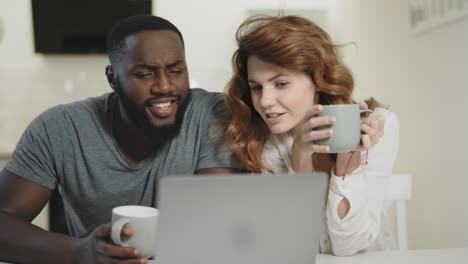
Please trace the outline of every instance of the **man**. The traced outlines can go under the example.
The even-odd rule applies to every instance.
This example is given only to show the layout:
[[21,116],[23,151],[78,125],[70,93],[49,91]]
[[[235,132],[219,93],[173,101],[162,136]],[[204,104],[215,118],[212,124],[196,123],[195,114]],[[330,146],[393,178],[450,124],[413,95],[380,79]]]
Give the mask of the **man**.
[[[211,120],[223,112],[222,95],[198,89],[190,89],[182,35],[176,27],[168,21],[158,17],[148,16],[135,16],[118,23],[109,33],[107,46],[111,65],[106,67],[106,75],[114,93],[52,108],[44,112],[31,123],[18,143],[11,160],[0,174],[0,260],[11,262],[30,263],[146,263],[140,257],[138,249],[118,247],[109,242],[110,224],[111,211],[113,207],[126,204],[156,206],[157,178],[167,175],[202,173],[230,173],[236,171],[237,163],[232,153],[223,142],[214,136]],[[52,190],[58,187],[64,201],[67,223],[72,237],[46,232],[29,223],[47,203]],[[122,235],[130,236],[133,231],[127,228]]]

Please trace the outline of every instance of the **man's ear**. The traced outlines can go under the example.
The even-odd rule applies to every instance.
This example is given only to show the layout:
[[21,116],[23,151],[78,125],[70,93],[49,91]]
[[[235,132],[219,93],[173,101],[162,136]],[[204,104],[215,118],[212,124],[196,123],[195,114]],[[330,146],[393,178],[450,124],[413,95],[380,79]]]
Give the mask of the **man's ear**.
[[116,81],[116,77],[113,69],[111,65],[107,65],[105,69],[105,74],[107,78],[108,82],[113,90],[115,91],[115,87],[116,87],[115,83]]

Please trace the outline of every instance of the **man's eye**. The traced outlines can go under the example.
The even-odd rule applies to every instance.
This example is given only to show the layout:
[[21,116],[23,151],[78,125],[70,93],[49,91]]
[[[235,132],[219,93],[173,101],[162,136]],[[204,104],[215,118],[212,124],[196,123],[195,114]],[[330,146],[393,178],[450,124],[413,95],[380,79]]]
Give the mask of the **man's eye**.
[[152,73],[142,72],[138,72],[134,74],[137,78],[146,78],[152,75],[150,74]]
[[172,69],[168,72],[172,75],[177,75],[183,72],[183,70],[179,69]]

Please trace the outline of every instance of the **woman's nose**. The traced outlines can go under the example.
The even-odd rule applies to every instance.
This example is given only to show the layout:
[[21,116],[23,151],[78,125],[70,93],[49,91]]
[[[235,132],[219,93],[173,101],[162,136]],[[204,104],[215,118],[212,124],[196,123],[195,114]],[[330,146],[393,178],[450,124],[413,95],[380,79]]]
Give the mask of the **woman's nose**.
[[276,100],[276,94],[272,91],[269,89],[263,89],[260,101],[260,103],[263,108],[267,108],[270,107],[275,104]]

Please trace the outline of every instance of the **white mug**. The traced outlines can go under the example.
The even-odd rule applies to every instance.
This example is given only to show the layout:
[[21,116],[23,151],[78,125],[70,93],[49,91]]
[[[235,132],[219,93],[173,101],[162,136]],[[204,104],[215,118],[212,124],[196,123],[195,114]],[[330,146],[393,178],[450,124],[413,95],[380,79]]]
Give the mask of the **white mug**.
[[[148,258],[153,257],[155,254],[157,227],[157,222],[159,214],[159,210],[155,208],[143,206],[128,205],[130,206],[123,206],[115,207],[112,211],[112,221],[111,240],[117,245],[127,247],[135,247],[141,251],[141,256]],[[125,225],[133,229],[133,234],[129,239],[122,240],[121,235],[121,231]]]

